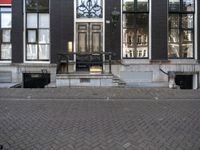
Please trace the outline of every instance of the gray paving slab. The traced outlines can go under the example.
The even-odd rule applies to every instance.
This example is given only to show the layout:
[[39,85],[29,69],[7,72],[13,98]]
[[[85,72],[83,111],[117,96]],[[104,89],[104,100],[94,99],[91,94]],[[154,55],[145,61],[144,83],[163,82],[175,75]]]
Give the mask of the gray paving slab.
[[160,88],[105,88],[90,87],[86,88],[58,88],[36,89],[0,89],[0,99],[5,99],[10,98],[17,99],[200,99],[200,90],[180,90],[176,89]]
[[161,99],[157,100],[153,99],[134,100],[128,99],[99,100],[95,99],[83,100],[79,99],[63,100],[10,100],[0,100],[0,145],[4,146],[4,150],[180,150],[200,150],[200,101],[191,99],[185,100],[167,100]]

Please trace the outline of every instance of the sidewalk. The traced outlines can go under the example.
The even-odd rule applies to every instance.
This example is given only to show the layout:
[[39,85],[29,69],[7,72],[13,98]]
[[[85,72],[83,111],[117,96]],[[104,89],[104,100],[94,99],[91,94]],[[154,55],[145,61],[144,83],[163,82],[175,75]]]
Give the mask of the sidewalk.
[[180,90],[176,89],[160,88],[100,88],[94,87],[76,88],[72,87],[74,88],[60,88],[38,89],[0,89],[0,98],[1,100],[10,98],[17,99],[200,99],[200,90]]

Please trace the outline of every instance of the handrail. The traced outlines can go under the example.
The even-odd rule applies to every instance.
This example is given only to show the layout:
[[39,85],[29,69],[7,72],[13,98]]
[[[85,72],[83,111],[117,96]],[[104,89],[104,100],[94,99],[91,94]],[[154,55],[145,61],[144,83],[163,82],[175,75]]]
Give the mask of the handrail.
[[[89,52],[79,53],[73,52],[71,53],[59,53],[57,54],[58,60],[58,64],[57,71],[58,73],[59,69],[58,67],[62,64],[60,63],[66,63],[67,69],[66,67],[67,74],[69,71],[69,63],[70,63],[72,59],[73,61],[74,60],[73,62],[77,64],[78,63],[86,64],[90,65],[95,64],[101,64],[102,66],[102,71],[103,69],[103,64],[109,64],[109,73],[111,73],[112,54],[111,52]],[[77,58],[83,56],[89,56],[89,57],[88,61],[82,61],[84,62],[78,61],[77,63]],[[92,56],[100,56],[100,61],[92,61]],[[71,59],[70,61],[70,58],[73,58]],[[73,59],[75,58],[75,60]]]

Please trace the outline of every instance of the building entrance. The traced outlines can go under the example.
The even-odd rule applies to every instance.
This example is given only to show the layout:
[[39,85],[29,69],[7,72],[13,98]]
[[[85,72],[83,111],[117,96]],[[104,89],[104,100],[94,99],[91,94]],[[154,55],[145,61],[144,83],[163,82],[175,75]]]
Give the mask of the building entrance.
[[92,67],[101,68],[102,68],[103,56],[102,58],[103,46],[103,34],[102,23],[77,23],[76,26],[76,50],[77,54],[76,57],[76,67],[77,71],[89,71]]

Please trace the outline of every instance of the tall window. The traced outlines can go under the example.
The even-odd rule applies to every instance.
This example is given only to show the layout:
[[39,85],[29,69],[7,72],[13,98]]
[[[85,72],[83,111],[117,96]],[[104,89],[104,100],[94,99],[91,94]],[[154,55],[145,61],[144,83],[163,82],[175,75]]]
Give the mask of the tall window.
[[169,0],[169,19],[168,17],[169,23],[169,37],[168,41],[169,45],[168,56],[170,58],[194,58],[194,22],[195,4],[195,0]]
[[49,31],[50,25],[49,6],[49,0],[25,0],[26,4],[26,60],[29,61],[48,61],[50,56],[50,29]]
[[12,23],[12,19],[11,15],[12,17],[11,7],[0,7],[0,27],[1,25],[0,32],[0,36],[1,34],[0,39],[1,39],[0,42],[0,60],[11,60],[11,53],[12,49],[11,40],[11,33]]
[[123,58],[148,58],[148,39],[149,17],[149,4],[148,0],[123,0]]
[[102,1],[104,0],[75,0],[77,1],[76,5],[77,3],[76,7],[77,11],[76,9],[77,13],[77,18],[102,18],[103,16],[102,10],[103,6],[103,2]]

